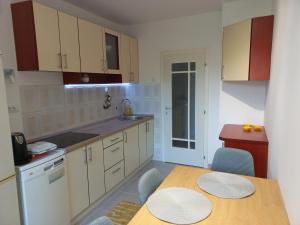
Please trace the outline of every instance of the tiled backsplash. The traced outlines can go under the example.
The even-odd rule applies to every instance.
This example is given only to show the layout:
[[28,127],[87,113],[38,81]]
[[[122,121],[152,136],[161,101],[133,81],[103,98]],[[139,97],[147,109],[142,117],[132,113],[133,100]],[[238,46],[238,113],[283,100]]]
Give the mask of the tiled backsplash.
[[20,91],[21,107],[22,111],[24,132],[27,138],[30,139],[36,138],[75,127],[81,126],[86,124],[107,119],[116,116],[120,114],[120,102],[125,96],[125,86],[109,86],[108,91],[112,98],[112,106],[108,109],[104,111],[103,107],[105,92],[105,87],[100,86],[67,88],[62,85],[40,85],[38,86],[21,86]]
[[132,101],[133,112],[137,114],[154,114],[155,120],[155,158],[161,158],[161,117],[160,84],[133,84],[126,86],[108,86],[108,91],[112,98],[112,105],[108,110],[103,109],[104,98],[105,94],[105,86],[77,87],[68,88],[61,85],[28,85],[20,87],[20,94],[22,115],[24,132],[27,139],[33,139],[52,134],[58,132],[96,122],[120,115],[121,106],[120,103],[123,98],[128,98]]

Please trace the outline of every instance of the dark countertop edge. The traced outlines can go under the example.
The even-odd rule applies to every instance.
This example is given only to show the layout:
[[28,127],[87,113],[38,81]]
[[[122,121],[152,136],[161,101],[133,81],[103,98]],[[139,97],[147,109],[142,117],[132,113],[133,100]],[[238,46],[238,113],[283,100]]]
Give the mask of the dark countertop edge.
[[[71,146],[66,147],[66,154],[78,149],[95,142],[98,141],[99,141],[109,136],[122,131],[138,125],[140,124],[148,121],[154,119],[154,116],[152,115],[142,115],[146,117],[144,118],[139,120],[131,121],[131,123],[119,129],[103,134],[97,136],[86,140],[84,141]],[[95,126],[95,124],[99,124],[99,125],[103,122],[107,122],[110,120],[114,120],[118,118],[119,117],[113,117],[115,118],[110,118],[110,119],[99,122],[97,122],[93,124],[86,125],[82,127],[70,130],[70,131],[74,132],[78,132],[75,130],[79,130],[84,128],[88,129],[89,126]],[[80,131],[80,133],[86,133],[88,132],[84,132]]]

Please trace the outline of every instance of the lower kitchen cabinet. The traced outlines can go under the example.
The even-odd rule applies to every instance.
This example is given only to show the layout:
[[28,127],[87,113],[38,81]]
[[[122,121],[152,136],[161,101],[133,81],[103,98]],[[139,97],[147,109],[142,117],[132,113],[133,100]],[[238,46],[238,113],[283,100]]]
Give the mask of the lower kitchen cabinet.
[[16,177],[14,176],[0,182],[0,200],[1,198],[0,205],[0,224],[3,225],[20,225],[20,218],[18,200]]
[[125,167],[125,176],[129,175],[139,167],[139,147],[138,142],[139,128],[140,127],[136,126],[134,127],[133,127],[123,131],[124,135],[124,147]]
[[143,164],[147,159],[147,122],[146,122],[139,124],[139,148],[140,152],[139,154],[140,160],[140,164]]
[[94,143],[87,146],[88,164],[88,176],[89,190],[90,204],[92,204],[104,194],[105,194],[104,175],[103,154],[103,147],[102,143],[99,141]]
[[103,154],[103,147],[101,141],[98,141],[87,146],[73,151],[67,154],[67,168],[68,174],[69,192],[70,198],[71,214],[72,218],[74,217],[102,196],[105,192],[104,177]]
[[66,159],[67,157],[67,164],[68,180],[69,190],[70,202],[71,212],[71,216],[74,217],[84,209],[89,206],[89,191],[87,173],[87,164],[86,147],[84,147],[73,151],[67,154]]
[[139,138],[140,158],[140,164],[142,164],[153,157],[154,149],[154,120],[152,119],[139,125]]
[[146,128],[147,132],[147,159],[149,159],[153,157],[154,151],[154,120],[150,120],[146,122],[147,130]]
[[110,168],[109,170],[105,171],[105,179],[106,191],[110,191],[110,190],[124,179],[124,160],[122,160],[122,161]]

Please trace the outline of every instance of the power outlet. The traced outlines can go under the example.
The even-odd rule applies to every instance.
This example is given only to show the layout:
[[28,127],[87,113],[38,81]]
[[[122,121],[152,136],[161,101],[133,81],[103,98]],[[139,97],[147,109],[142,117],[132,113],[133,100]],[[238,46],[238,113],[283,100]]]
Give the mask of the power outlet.
[[11,113],[16,113],[20,111],[18,109],[17,106],[14,105],[10,105],[9,107],[8,105],[8,112]]

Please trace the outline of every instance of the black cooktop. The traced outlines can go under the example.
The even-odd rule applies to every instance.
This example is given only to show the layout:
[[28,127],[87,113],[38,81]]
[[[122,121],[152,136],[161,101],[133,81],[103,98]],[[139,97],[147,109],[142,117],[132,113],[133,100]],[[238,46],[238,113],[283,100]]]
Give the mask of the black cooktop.
[[54,136],[41,140],[44,141],[56,144],[59,148],[65,148],[79,143],[84,141],[95,137],[99,135],[95,134],[92,134],[75,132],[68,132],[64,133]]

